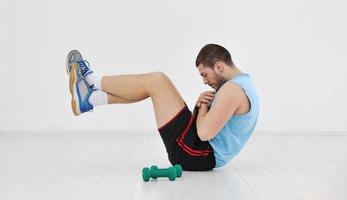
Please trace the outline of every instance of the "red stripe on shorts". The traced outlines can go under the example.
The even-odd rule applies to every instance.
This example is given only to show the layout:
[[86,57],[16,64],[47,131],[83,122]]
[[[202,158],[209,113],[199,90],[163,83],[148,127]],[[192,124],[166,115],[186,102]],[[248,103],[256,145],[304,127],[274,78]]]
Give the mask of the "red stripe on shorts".
[[177,141],[178,145],[186,152],[190,155],[193,156],[197,157],[200,156],[207,156],[210,154],[208,153],[198,153],[200,154],[191,152],[189,150],[184,147],[187,145],[180,143],[182,142]]
[[211,150],[196,150],[192,149],[188,146],[185,144],[183,140],[185,136],[192,124],[193,120],[193,116],[190,116],[189,122],[188,125],[184,131],[182,132],[181,136],[176,139],[176,141],[178,144],[184,151],[193,156],[207,156],[213,151]]

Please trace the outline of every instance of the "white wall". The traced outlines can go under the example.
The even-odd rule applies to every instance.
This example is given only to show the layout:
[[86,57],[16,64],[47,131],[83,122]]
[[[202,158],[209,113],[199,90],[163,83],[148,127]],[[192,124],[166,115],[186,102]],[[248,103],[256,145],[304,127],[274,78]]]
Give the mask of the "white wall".
[[301,0],[287,1],[270,0],[256,1],[159,1],[114,1],[108,0],[90,1],[0,0],[0,82],[1,86],[0,109],[0,130],[57,130],[61,129],[78,130],[139,130],[156,129],[155,121],[150,100],[135,104],[103,106],[96,108],[95,112],[76,117],[71,113],[68,80],[64,64],[66,55],[70,49],[78,48],[98,74],[138,73],[156,71],[162,71],[169,75],[189,106],[193,106],[199,93],[207,89],[203,84],[194,64],[196,56],[201,47],[207,43],[219,43],[231,51],[234,61],[242,70],[251,74],[257,86],[261,99],[261,114],[257,130],[328,130],[347,131],[346,84],[347,33],[345,8],[347,3],[338,0],[328,1]]

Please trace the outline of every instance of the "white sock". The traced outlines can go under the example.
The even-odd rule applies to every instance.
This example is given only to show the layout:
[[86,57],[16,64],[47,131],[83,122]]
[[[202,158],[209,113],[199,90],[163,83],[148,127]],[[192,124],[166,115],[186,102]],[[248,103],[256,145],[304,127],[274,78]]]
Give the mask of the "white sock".
[[99,90],[95,90],[97,91],[93,91],[93,92],[89,98],[89,102],[94,106],[96,106],[108,104],[108,97],[106,92]]
[[94,84],[94,85],[98,90],[102,90],[101,87],[101,77],[97,75],[93,72],[93,73],[88,74],[86,77],[87,82],[90,84]]

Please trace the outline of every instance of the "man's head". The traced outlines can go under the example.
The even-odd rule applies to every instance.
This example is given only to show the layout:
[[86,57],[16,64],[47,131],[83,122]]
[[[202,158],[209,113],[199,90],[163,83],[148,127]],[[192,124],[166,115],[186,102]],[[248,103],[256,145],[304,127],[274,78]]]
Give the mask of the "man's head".
[[207,84],[214,89],[217,90],[227,81],[227,73],[230,69],[235,67],[230,54],[228,50],[221,46],[216,44],[206,44],[200,51],[196,59],[196,66],[200,74],[203,78],[204,84]]

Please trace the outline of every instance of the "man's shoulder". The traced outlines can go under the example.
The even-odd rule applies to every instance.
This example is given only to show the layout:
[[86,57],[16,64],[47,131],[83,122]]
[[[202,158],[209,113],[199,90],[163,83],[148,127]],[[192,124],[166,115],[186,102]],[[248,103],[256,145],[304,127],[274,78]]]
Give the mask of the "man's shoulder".
[[223,98],[234,99],[234,100],[243,96],[244,94],[244,92],[242,88],[237,84],[233,82],[229,81],[225,83],[224,83],[221,87],[218,92],[218,96],[221,96]]
[[248,112],[250,108],[249,99],[246,93],[242,87],[235,83],[231,82],[226,82],[220,89],[218,96],[218,100],[215,102],[221,107],[225,107],[223,108],[227,109],[231,106],[230,110],[235,108],[236,111],[233,113],[238,114],[243,114]]

